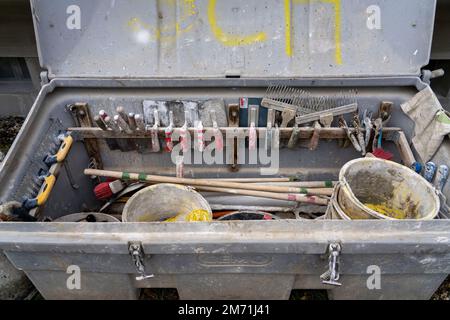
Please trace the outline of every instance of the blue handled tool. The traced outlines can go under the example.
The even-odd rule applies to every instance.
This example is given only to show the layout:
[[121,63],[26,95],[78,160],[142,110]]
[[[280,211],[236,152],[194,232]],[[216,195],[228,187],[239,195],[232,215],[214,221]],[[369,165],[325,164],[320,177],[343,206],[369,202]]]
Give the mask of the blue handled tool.
[[448,179],[449,175],[449,170],[448,166],[444,165],[440,165],[437,171],[435,180],[434,185],[437,190],[442,191]]
[[420,174],[422,170],[422,164],[418,162],[414,162],[411,166],[411,169],[415,171],[416,173]]
[[430,161],[425,164],[425,168],[424,177],[427,181],[431,183],[433,180],[434,176],[436,172],[437,167],[435,163]]

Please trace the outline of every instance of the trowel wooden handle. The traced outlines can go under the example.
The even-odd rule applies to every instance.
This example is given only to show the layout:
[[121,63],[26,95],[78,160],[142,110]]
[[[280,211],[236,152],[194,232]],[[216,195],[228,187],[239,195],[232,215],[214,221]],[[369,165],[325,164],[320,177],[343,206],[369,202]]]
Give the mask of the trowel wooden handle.
[[286,110],[282,111],[282,122],[280,126],[283,128],[286,128],[289,122],[295,118],[296,112],[291,110]]

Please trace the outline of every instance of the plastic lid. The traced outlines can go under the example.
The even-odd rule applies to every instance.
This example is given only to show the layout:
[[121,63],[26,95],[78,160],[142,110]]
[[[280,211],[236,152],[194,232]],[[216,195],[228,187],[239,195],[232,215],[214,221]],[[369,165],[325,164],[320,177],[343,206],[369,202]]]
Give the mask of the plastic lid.
[[360,77],[418,75],[422,66],[428,63],[431,46],[436,0],[361,0],[357,1],[329,0],[225,0],[130,0],[75,0],[67,1],[41,0],[32,2],[32,7],[41,66],[49,71],[49,77],[164,78],[223,78],[227,76],[238,76],[245,78]]

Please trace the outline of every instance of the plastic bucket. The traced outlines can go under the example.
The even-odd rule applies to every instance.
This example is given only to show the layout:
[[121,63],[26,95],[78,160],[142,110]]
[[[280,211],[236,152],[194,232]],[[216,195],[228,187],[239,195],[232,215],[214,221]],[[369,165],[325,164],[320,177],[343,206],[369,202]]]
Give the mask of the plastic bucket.
[[375,158],[359,158],[345,164],[340,171],[339,178],[340,188],[336,195],[338,205],[346,215],[352,219],[389,219],[393,220],[402,219],[429,220],[437,216],[440,206],[440,200],[433,186],[421,176],[410,169],[394,162]]
[[205,210],[212,220],[212,211],[207,201],[198,193],[191,188],[185,186],[174,184],[157,184],[145,188],[134,194],[126,203],[122,215],[122,222],[141,222],[164,221],[170,218],[178,217],[174,221],[184,221],[182,218],[196,210]]
[[325,215],[325,219],[332,219],[347,220],[351,220],[351,218],[345,214],[340,207],[338,202],[337,200],[337,196],[340,190],[340,188],[339,183],[335,186],[333,194],[328,205]]

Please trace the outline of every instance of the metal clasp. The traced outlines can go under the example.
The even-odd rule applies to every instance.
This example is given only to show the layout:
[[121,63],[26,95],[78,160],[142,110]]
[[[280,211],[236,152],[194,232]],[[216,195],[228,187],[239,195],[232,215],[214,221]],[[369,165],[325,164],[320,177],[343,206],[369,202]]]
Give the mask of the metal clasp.
[[146,274],[144,263],[144,254],[142,246],[143,245],[139,242],[130,242],[129,245],[129,252],[131,256],[132,260],[136,267],[137,271],[140,275],[136,277],[136,280],[140,281],[145,279],[154,277],[154,274]]
[[328,245],[329,259],[329,269],[319,277],[322,279],[322,283],[337,286],[341,286],[341,283],[337,281],[340,279],[339,268],[340,263],[339,258],[341,249],[341,245],[338,243],[332,243]]

